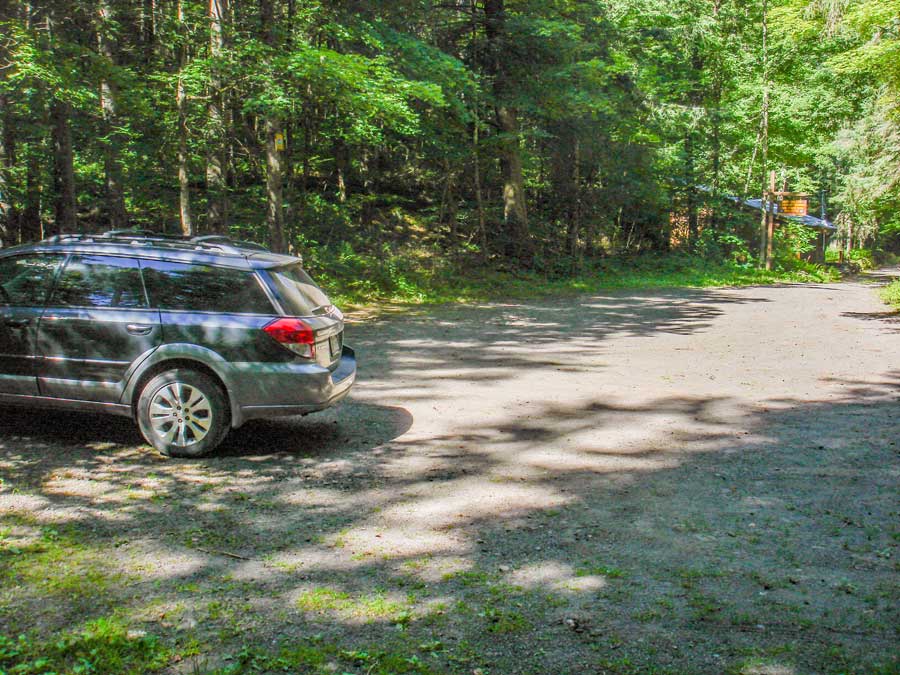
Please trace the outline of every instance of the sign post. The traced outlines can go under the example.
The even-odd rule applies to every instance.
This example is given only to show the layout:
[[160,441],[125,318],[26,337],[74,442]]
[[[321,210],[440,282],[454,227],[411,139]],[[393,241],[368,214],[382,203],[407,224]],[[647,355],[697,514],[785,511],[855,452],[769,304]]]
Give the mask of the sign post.
[[774,235],[775,213],[775,204],[776,192],[775,187],[776,173],[773,169],[769,176],[769,187],[763,204],[765,208],[764,217],[766,235],[765,256],[765,270],[771,270],[773,266],[774,256]]

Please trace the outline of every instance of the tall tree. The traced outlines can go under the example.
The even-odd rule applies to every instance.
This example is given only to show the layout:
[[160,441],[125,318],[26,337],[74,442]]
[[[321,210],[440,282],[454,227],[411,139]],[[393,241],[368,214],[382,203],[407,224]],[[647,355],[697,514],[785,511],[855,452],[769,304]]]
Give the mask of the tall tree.
[[104,165],[106,182],[107,212],[110,226],[114,229],[124,228],[127,222],[120,150],[124,143],[124,138],[119,129],[120,120],[117,115],[117,87],[114,81],[114,74],[116,66],[116,55],[114,35],[114,19],[112,9],[108,0],[98,0],[96,9],[97,13],[97,23],[96,30],[98,50],[103,59],[99,84],[99,97],[103,127]]
[[491,78],[498,131],[499,157],[503,182],[503,211],[508,250],[519,256],[527,256],[531,249],[520,137],[519,116],[518,110],[511,99],[516,85],[511,79],[506,58],[506,51],[508,47],[506,0],[484,0],[484,22],[487,41],[487,66]]
[[184,81],[184,70],[187,64],[187,44],[183,0],[175,0],[176,42],[176,54],[178,71],[176,81],[176,105],[178,146],[177,157],[179,193],[179,221],[182,234],[189,237],[194,234],[190,202],[190,186],[188,150],[187,99]]
[[15,125],[13,119],[9,97],[5,92],[0,92],[0,124],[2,124],[2,138],[0,138],[0,216],[2,216],[2,228],[0,245],[15,243],[19,240],[20,233],[19,212],[13,195],[14,187],[14,171],[17,163]]
[[221,70],[225,47],[225,23],[227,19],[227,0],[209,0],[208,20],[209,24],[209,46],[210,68],[207,113],[207,146],[206,169],[207,205],[207,229],[214,232],[223,232],[228,225],[228,207],[226,169],[226,130],[224,110],[224,98],[222,88]]
[[[17,162],[17,138],[13,107],[9,91],[13,89],[10,81],[12,62],[8,40],[0,40],[0,124],[2,128],[0,135],[0,219],[0,245],[6,245],[17,242],[20,234],[19,211],[14,194],[17,190],[15,177]],[[13,20],[17,18],[18,5],[10,0],[0,0],[0,25],[12,25]]]
[[54,163],[53,172],[53,187],[55,195],[55,206],[54,231],[46,234],[77,231],[76,190],[74,174],[74,157],[70,125],[71,105],[56,98],[51,105],[51,113],[53,128]]
[[[283,182],[282,155],[284,144],[283,126],[277,110],[269,109],[265,116],[266,191],[267,202],[266,217],[270,245],[275,252],[284,252]],[[274,54],[277,46],[276,22],[274,8],[274,0],[260,0],[260,19],[264,42]]]

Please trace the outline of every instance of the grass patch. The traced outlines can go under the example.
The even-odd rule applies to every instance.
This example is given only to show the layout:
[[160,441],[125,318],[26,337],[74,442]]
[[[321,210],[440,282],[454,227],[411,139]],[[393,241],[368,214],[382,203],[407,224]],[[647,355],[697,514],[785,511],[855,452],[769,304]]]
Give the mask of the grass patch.
[[618,659],[602,659],[596,664],[597,668],[595,672],[599,675],[687,675],[682,671],[678,671],[638,662],[626,657]]
[[619,568],[592,564],[587,562],[576,568],[575,577],[600,576],[608,578],[624,578],[625,572]]
[[884,302],[890,305],[895,309],[900,310],[900,280],[897,280],[881,289],[880,294]]
[[110,567],[109,556],[92,544],[77,527],[68,525],[48,526],[16,513],[4,517],[0,545],[0,620],[8,631],[27,632],[35,621],[34,610],[38,608],[54,607],[52,618],[59,630],[67,619],[77,617],[81,620],[110,611],[115,605],[116,599],[113,590],[126,586],[130,578]]
[[491,633],[503,634],[524,631],[530,629],[530,624],[526,618],[518,611],[514,609],[497,607],[498,606],[489,605],[478,615],[486,621],[486,630]]
[[478,587],[486,585],[498,578],[498,575],[479,570],[463,570],[443,574],[442,581],[455,581],[466,587]]
[[15,639],[0,635],[0,673],[6,672],[17,675],[48,675],[52,673],[115,673],[119,675],[138,675],[160,671],[170,661],[171,653],[155,637],[129,632],[124,623],[112,618],[100,618],[87,624],[81,632],[65,634],[58,639],[46,642],[34,641],[23,635]]
[[706,594],[695,592],[689,595],[686,602],[692,611],[692,619],[698,621],[705,621],[710,619],[723,609],[723,605],[715,599]]
[[302,643],[283,648],[276,653],[268,653],[253,647],[246,647],[238,653],[227,657],[228,665],[214,669],[199,668],[194,670],[198,675],[230,675],[279,672],[302,673],[309,675],[333,675],[337,673],[365,673],[369,675],[436,675],[441,672],[424,659],[443,648],[432,645],[423,645],[417,650],[413,648],[394,651],[383,648],[365,647],[346,648],[339,645],[325,642],[319,637],[314,637]]
[[407,604],[388,599],[384,594],[378,593],[354,596],[349,593],[324,587],[305,592],[296,601],[297,608],[305,612],[335,612],[350,618],[364,619],[370,621],[383,620],[395,623],[403,623],[409,620],[409,608]]
[[459,262],[452,267],[445,263],[430,266],[412,256],[401,256],[387,253],[383,256],[366,256],[344,252],[340,254],[323,255],[308,261],[314,276],[328,291],[334,301],[343,306],[362,305],[377,301],[401,304],[438,304],[454,302],[479,302],[539,297],[553,295],[595,292],[610,289],[649,289],[683,287],[712,287],[758,285],[785,282],[829,282],[839,278],[839,273],[831,268],[794,261],[792,269],[765,271],[752,265],[710,261],[700,257],[681,254],[655,255],[587,261],[580,270],[550,268],[534,271],[494,269],[475,263],[469,265]]

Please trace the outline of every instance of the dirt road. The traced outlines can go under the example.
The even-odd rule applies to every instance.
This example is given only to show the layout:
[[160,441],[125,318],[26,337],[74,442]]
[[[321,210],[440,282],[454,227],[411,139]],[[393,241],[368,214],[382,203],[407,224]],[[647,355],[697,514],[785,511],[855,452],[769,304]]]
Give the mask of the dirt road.
[[199,461],[163,460],[141,444],[128,422],[91,417],[7,414],[0,426],[0,504],[7,527],[1,545],[24,551],[52,531],[79,544],[78,575],[97,569],[98,579],[64,591],[40,581],[41,552],[0,557],[0,570],[21,580],[0,590],[0,626],[45,637],[79,629],[86,618],[112,615],[160,638],[184,659],[168,671],[290,672],[551,673],[898,673],[898,495],[898,398],[900,394],[900,321],[878,301],[872,277],[863,283],[621,293],[501,305],[443,307],[360,320],[346,336],[360,354],[361,377],[351,401],[336,411],[300,420],[249,425],[232,435],[219,455]]

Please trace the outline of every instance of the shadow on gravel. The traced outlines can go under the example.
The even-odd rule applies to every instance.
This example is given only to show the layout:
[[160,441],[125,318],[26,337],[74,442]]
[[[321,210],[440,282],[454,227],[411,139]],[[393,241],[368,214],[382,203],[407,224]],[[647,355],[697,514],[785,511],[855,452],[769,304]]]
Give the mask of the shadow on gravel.
[[864,282],[879,285],[887,285],[899,279],[900,279],[900,269],[892,271],[888,270],[866,272],[857,277]]
[[[577,372],[592,369],[582,365],[603,354],[606,340],[624,337],[650,338],[667,334],[685,335],[705,331],[731,304],[766,303],[767,299],[727,290],[674,289],[651,291],[626,291],[517,304],[454,305],[409,312],[408,316],[372,321],[348,328],[348,341],[359,349],[362,361],[361,379],[405,380],[419,394],[405,393],[406,400],[424,396],[433,397],[443,378],[475,382],[514,378],[525,369],[551,371],[561,369]],[[375,362],[364,362],[369,349],[389,353]]]
[[125,418],[84,413],[8,408],[0,408],[0,464],[14,469],[16,478],[39,480],[55,469],[100,466],[112,459],[108,454],[127,447],[132,460],[150,467],[167,463],[193,462],[193,466],[220,465],[228,459],[253,461],[257,466],[262,459],[270,466],[285,461],[327,459],[347,450],[366,453],[404,434],[412,425],[412,416],[403,408],[376,405],[350,400],[335,409],[307,416],[262,421],[255,420],[230,433],[217,451],[211,456],[195,460],[166,459],[144,442],[134,422]]
[[[857,385],[843,401],[774,401],[767,410],[726,411],[727,399],[666,398],[631,407],[604,400],[578,407],[547,406],[539,422],[511,419],[492,427],[462,427],[452,437],[396,441],[411,421],[403,410],[353,403],[354,432],[329,420],[256,424],[234,435],[223,455],[192,462],[166,460],[134,447],[135,437],[125,421],[76,416],[53,417],[54,430],[46,414],[5,418],[0,427],[2,534],[0,541],[0,623],[9,634],[33,632],[50,642],[96,618],[115,616],[173,646],[201,653],[181,671],[203,673],[231,663],[232,672],[472,673],[671,673],[774,672],[785,673],[894,672],[897,640],[897,401],[900,373],[893,372],[879,385]],[[643,431],[628,447],[603,447],[603,431],[627,426]],[[663,435],[675,437],[684,451],[659,450]],[[593,442],[569,441],[588,428]]]
[[900,312],[893,310],[894,311],[872,312],[845,312],[840,315],[849,318],[853,318],[866,321],[874,321],[895,326],[900,325]]

